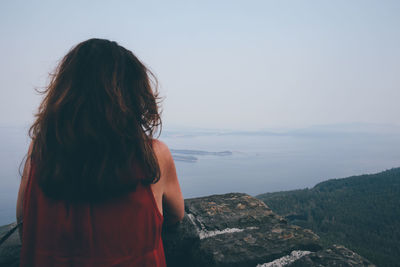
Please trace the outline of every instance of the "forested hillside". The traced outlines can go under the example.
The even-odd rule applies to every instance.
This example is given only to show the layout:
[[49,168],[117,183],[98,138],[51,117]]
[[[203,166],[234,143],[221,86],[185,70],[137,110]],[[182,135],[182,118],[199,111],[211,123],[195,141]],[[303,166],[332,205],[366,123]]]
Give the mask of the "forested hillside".
[[265,202],[272,210],[285,217],[292,223],[312,230],[317,233],[326,244],[336,243],[344,245],[370,260],[379,266],[400,266],[400,167],[376,174],[356,176],[347,178],[329,180],[318,184],[313,189],[307,189],[263,194],[256,196]]

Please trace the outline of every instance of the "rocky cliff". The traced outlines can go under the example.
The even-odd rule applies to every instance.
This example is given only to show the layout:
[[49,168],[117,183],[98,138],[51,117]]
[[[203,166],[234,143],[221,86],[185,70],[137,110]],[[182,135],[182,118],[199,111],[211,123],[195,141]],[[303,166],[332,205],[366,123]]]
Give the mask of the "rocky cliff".
[[[319,237],[309,230],[288,224],[286,220],[275,214],[261,201],[245,194],[235,193],[216,195],[185,200],[185,216],[182,222],[175,226],[164,229],[163,235],[165,250],[168,266],[260,266],[264,267],[281,266],[374,266],[372,263],[342,246],[335,246],[328,248],[323,248],[319,241]],[[0,247],[0,266],[18,266],[20,246],[17,232],[15,230]],[[0,227],[0,239],[5,236],[15,224]]]

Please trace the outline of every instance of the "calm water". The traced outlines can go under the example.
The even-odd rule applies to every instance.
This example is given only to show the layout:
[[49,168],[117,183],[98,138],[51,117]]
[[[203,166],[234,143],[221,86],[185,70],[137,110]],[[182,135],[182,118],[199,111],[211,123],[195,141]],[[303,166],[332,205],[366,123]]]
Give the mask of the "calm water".
[[[232,155],[226,156],[204,155],[193,155],[197,158],[197,162],[188,162],[176,161],[176,166],[183,193],[185,198],[231,192],[243,192],[254,195],[266,192],[304,188],[313,186],[317,183],[332,178],[337,178],[360,174],[377,172],[390,168],[400,166],[400,135],[394,134],[350,134],[288,135],[284,136],[260,135],[192,134],[188,135],[167,133],[161,138],[171,149],[185,149],[215,152],[222,151],[231,151]],[[26,129],[18,128],[2,127],[0,134],[1,139],[0,161],[0,225],[15,221],[15,207],[19,183],[18,167],[26,152],[29,140],[26,136]]]

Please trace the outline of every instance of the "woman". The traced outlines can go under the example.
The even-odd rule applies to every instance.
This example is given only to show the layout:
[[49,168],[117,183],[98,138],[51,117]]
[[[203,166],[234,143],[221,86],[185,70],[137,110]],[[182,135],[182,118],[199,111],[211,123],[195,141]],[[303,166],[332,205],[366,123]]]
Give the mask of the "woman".
[[163,218],[169,223],[179,222],[184,216],[184,204],[171,153],[165,144],[152,138],[161,121],[158,110],[157,92],[153,91],[146,67],[128,50],[111,41],[99,39],[91,39],[77,45],[63,58],[45,92],[45,96],[30,132],[32,139],[19,190],[17,206],[17,221],[23,220],[22,233],[21,266],[166,266],[161,235]]

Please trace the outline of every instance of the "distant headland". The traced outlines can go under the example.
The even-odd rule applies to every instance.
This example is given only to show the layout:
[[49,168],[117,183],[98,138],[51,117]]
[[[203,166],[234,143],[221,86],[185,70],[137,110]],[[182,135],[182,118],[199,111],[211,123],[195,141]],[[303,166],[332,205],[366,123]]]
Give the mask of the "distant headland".
[[179,161],[185,162],[189,162],[193,163],[198,161],[198,157],[195,156],[229,156],[233,154],[231,151],[226,151],[214,152],[198,150],[175,149],[174,149],[171,149],[172,157],[173,155],[174,160]]

